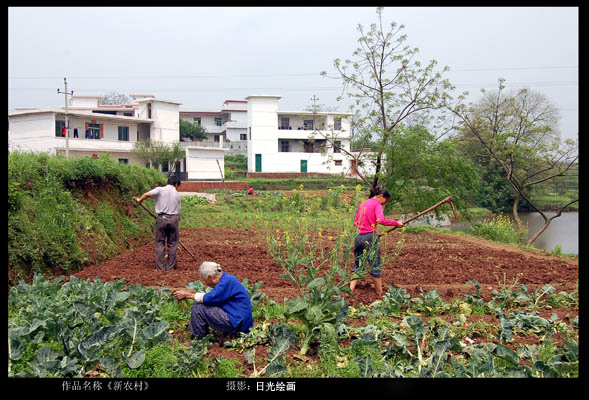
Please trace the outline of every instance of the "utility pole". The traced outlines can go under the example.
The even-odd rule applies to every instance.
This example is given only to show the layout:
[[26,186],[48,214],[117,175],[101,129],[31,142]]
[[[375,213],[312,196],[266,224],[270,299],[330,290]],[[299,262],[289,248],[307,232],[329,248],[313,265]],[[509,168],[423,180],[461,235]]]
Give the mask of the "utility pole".
[[67,88],[67,81],[65,77],[64,78],[64,90],[62,93],[58,88],[56,93],[60,94],[64,94],[65,102],[65,120],[66,142],[66,158],[69,158],[69,131],[68,110],[68,103],[67,96],[69,95],[73,95],[73,91],[72,91],[68,93]]
[[316,112],[317,112],[316,103],[317,100],[319,100],[319,98],[316,98],[315,94],[311,99],[313,102],[313,111]]
[[313,101],[313,130],[317,130],[316,123],[316,116],[317,110],[316,101],[320,99],[318,97],[317,99],[314,93],[313,98],[310,99]]

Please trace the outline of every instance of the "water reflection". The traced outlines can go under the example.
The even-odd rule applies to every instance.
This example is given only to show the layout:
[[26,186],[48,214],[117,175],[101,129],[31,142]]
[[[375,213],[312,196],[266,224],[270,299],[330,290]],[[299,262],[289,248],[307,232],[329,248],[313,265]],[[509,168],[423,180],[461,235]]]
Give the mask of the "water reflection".
[[[553,250],[556,245],[560,245],[562,253],[578,254],[579,245],[578,220],[578,212],[567,212],[552,221],[548,228],[533,243],[534,247],[545,250],[549,252]],[[540,214],[535,213],[519,213],[520,218],[524,224],[528,225],[528,239],[544,224],[544,220]],[[469,231],[471,223],[463,222],[458,223],[453,223],[449,228],[453,231]],[[553,212],[545,212],[546,216],[550,218],[556,214]],[[513,215],[506,213],[505,214],[513,219]]]

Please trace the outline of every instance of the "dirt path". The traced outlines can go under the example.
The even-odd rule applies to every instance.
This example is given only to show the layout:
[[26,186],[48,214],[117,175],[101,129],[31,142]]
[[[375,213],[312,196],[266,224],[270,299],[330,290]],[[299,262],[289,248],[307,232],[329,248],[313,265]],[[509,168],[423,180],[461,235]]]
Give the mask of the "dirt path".
[[[525,284],[530,288],[550,283],[558,291],[573,291],[578,281],[578,261],[525,250],[517,247],[499,244],[475,238],[431,232],[416,234],[402,234],[394,232],[383,238],[381,247],[384,261],[383,270],[383,287],[385,291],[391,285],[404,288],[413,296],[420,295],[420,287],[425,291],[435,288],[446,301],[475,290],[469,281],[476,280],[481,284],[485,301],[490,300],[490,291],[499,288],[498,280],[511,284],[520,273],[519,282]],[[103,281],[122,279],[128,284],[138,284],[171,288],[184,288],[188,283],[199,280],[198,266],[205,260],[219,262],[226,271],[235,275],[241,280],[247,277],[250,283],[260,281],[265,282],[261,290],[269,297],[281,303],[285,297],[290,299],[299,295],[291,283],[280,277],[282,270],[268,252],[260,233],[254,229],[216,228],[209,229],[186,228],[181,230],[181,240],[197,258],[193,261],[189,254],[180,247],[178,257],[177,271],[155,271],[153,244],[149,243],[127,251],[102,264],[89,266],[74,275],[78,278],[94,280],[97,276]],[[359,302],[369,304],[377,299],[369,281],[359,283],[351,304]],[[399,256],[393,261],[389,255],[395,244],[402,236],[406,239]]]

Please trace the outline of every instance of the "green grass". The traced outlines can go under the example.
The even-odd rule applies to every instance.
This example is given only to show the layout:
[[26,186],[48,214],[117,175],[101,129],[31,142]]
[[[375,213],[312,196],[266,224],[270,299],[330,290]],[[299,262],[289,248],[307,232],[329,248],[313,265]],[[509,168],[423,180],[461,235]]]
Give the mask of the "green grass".
[[164,183],[164,176],[155,170],[119,163],[106,157],[95,159],[84,157],[66,158],[62,156],[13,152],[8,156],[8,246],[9,284],[15,285],[20,279],[30,280],[34,273],[52,274],[57,270],[72,272],[79,270],[87,262],[100,262],[126,248],[125,238],[140,238],[152,232],[153,224],[151,217],[145,213],[134,212],[131,216],[127,215],[124,205],[132,202],[131,198],[151,189],[152,185]]

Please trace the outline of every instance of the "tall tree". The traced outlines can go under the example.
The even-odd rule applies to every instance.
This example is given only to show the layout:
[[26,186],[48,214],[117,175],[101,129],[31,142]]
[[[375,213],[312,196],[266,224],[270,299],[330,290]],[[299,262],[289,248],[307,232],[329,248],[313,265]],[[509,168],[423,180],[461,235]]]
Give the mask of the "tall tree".
[[201,125],[196,123],[192,123],[181,118],[180,118],[179,122],[179,126],[180,138],[189,138],[193,140],[203,139],[207,139],[207,133],[205,129]]
[[164,165],[169,165],[170,167],[167,174],[169,176],[177,172],[176,169],[176,163],[185,157],[185,150],[179,142],[176,142],[169,145],[165,143],[154,141],[135,141],[131,152],[141,159],[145,163],[149,163],[154,168],[158,169]]
[[562,205],[550,219],[535,203],[529,193],[532,186],[572,175],[578,159],[578,142],[571,140],[562,141],[557,128],[559,117],[558,111],[547,98],[539,93],[523,89],[513,93],[505,93],[504,79],[499,79],[498,91],[489,92],[483,90],[483,97],[477,104],[468,106],[463,103],[450,107],[458,119],[461,132],[478,140],[482,148],[505,173],[505,178],[515,193],[514,214],[517,219],[517,205],[521,198],[544,218],[544,225],[528,239],[528,245],[532,244],[542,232],[546,230],[552,220],[560,216],[565,209],[578,201],[578,197]]
[[99,104],[104,105],[113,105],[126,104],[130,104],[132,100],[128,95],[122,94],[115,91],[111,91],[103,96],[99,100]]
[[435,141],[436,137],[423,126],[399,126],[389,135],[390,143],[386,148],[382,180],[392,196],[390,204],[399,203],[405,212],[424,209],[443,198],[450,195],[458,208],[465,209],[472,204],[480,182],[478,178],[477,170],[473,162],[458,152],[458,146],[453,141],[445,140]]
[[[371,183],[363,176],[360,177],[373,188],[378,187],[386,145],[392,132],[400,124],[419,114],[421,124],[441,124],[445,118],[445,110],[441,107],[451,100],[450,92],[455,88],[435,70],[438,61],[432,60],[424,68],[420,61],[416,60],[418,49],[404,45],[408,35],[401,33],[405,26],[392,22],[387,30],[382,21],[383,9],[377,8],[378,21],[367,30],[361,25],[357,25],[360,36],[358,40],[359,46],[353,53],[353,58],[342,61],[338,58],[333,62],[337,73],[336,79],[343,81],[343,91],[353,100],[351,109],[356,118],[356,141],[377,141],[378,149],[374,156],[375,174]],[[322,75],[327,77],[327,72],[323,70]],[[361,157],[363,152],[359,152],[356,157]],[[442,72],[448,71],[447,66]],[[440,112],[433,113],[434,109]]]

